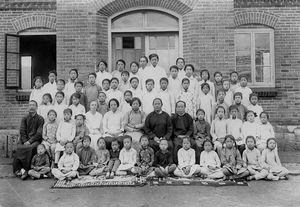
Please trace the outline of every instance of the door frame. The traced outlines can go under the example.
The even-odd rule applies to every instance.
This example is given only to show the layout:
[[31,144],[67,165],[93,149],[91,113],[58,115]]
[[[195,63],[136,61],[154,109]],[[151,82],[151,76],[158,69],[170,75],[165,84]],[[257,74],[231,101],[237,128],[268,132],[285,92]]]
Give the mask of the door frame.
[[[117,31],[113,32],[112,33],[112,19],[122,14],[127,13],[132,11],[143,10],[154,10],[164,12],[172,15],[178,18],[179,28],[178,30],[172,32],[178,32],[178,51],[179,57],[183,57],[183,30],[182,32],[183,25],[182,16],[177,13],[174,12],[167,9],[160,8],[156,7],[140,7],[138,8],[132,8],[124,10],[113,15],[109,17],[108,18],[108,64],[108,68],[109,72],[112,72],[113,70],[112,60],[113,56],[112,39],[112,37],[113,33],[118,33]],[[130,29],[127,31],[122,31],[122,33],[141,33],[141,31],[134,31]],[[150,32],[165,32],[158,29],[158,31],[154,30]]]

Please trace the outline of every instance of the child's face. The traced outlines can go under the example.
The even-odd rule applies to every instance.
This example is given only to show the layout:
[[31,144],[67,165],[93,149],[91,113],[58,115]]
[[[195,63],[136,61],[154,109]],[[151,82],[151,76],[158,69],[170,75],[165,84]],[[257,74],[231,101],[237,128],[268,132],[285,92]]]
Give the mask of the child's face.
[[43,86],[43,82],[39,79],[38,78],[35,82],[35,88],[39,89],[40,88]]
[[124,94],[124,97],[125,101],[130,101],[132,99],[132,95],[128,92]]
[[45,147],[44,147],[40,145],[37,147],[37,153],[40,155],[44,154],[46,150]]
[[224,101],[225,95],[226,94],[222,91],[218,93],[217,98],[219,101]]
[[225,89],[226,91],[229,90],[230,86],[230,82],[228,81],[224,81],[223,84],[224,91]]
[[163,81],[160,82],[160,85],[162,90],[166,90],[168,86],[168,82],[163,80]]
[[138,101],[137,100],[133,102],[132,103],[132,108],[135,112],[136,111],[138,110],[140,106]]
[[210,90],[211,89],[207,86],[204,86],[202,89],[202,90],[204,94],[208,94]]
[[236,73],[232,73],[230,77],[232,83],[235,83],[233,84],[237,83],[238,79],[238,75]]
[[172,78],[174,78],[174,79],[178,77],[178,70],[174,68],[172,68],[170,72]]
[[225,142],[226,143],[226,147],[229,149],[231,149],[233,147],[234,143],[232,139],[228,138],[227,138]]
[[238,113],[239,112],[235,109],[232,109],[230,112],[232,118],[236,118]]
[[109,106],[112,111],[115,112],[117,111],[118,107],[116,102],[115,101],[111,101],[110,104],[110,106]]
[[145,68],[147,66],[147,62],[145,58],[141,58],[139,62],[140,66],[143,68]]
[[124,70],[125,66],[123,62],[119,61],[117,63],[117,69],[120,73],[121,72]]
[[101,149],[105,149],[106,148],[106,144],[104,139],[102,139],[98,140],[98,141],[97,145],[98,143],[98,148]]
[[58,81],[57,84],[57,90],[61,91],[64,90],[65,86],[65,85],[62,81]]
[[158,63],[158,61],[159,61],[157,57],[152,57],[150,61],[154,68],[155,67],[156,67]]
[[66,149],[66,153],[68,154],[72,154],[73,150],[74,152],[74,147],[72,143],[67,143],[65,147]]
[[185,73],[186,71],[186,76],[191,77],[193,74],[193,70],[189,65],[187,68],[186,66],[186,70]]
[[97,102],[93,101],[90,103],[90,110],[92,111],[96,111],[97,107]]
[[111,147],[113,151],[116,151],[119,147],[119,145],[117,141],[113,141],[111,144]]
[[70,120],[72,116],[71,113],[64,113],[64,119],[65,121],[69,121]]
[[127,73],[123,73],[121,76],[122,80],[125,82],[127,82],[129,78],[128,74]]
[[184,139],[182,144],[184,149],[186,150],[190,149],[190,142],[186,139]]
[[48,116],[49,121],[53,122],[53,120],[54,122],[56,118],[56,114],[54,112],[50,112]]
[[72,70],[73,71],[70,71],[69,75],[71,80],[76,80],[77,76],[77,73],[76,72]]
[[84,120],[82,116],[77,116],[76,119],[76,126],[82,126],[84,122]]
[[222,76],[218,73],[217,73],[214,78],[215,78],[216,83],[217,82],[221,82],[222,80]]
[[184,61],[181,59],[180,58],[177,62],[177,67],[181,69],[185,68],[184,67]]
[[182,84],[182,86],[184,90],[188,90],[190,83],[188,81],[184,81]]
[[131,87],[135,89],[137,88],[139,83],[138,80],[134,79],[131,81]]
[[99,66],[99,70],[103,72],[104,70],[105,72],[106,66],[103,62],[102,62],[100,62]]
[[234,100],[236,104],[240,104],[242,100],[242,97],[238,95],[236,95],[234,99]]
[[131,140],[129,138],[125,138],[123,141],[124,148],[128,150],[131,148]]
[[268,144],[268,148],[271,150],[274,150],[276,147],[276,142],[273,140],[269,140]]
[[256,105],[258,101],[258,98],[256,96],[252,96],[250,100],[250,101],[252,105]]
[[217,111],[217,115],[220,119],[224,118],[225,113],[223,109],[221,108],[220,107]]
[[63,99],[64,99],[63,95],[59,94],[57,94],[56,97],[57,104],[58,102],[59,104],[62,103]]
[[262,123],[263,124],[267,124],[268,120],[268,119],[267,115],[263,113],[262,115],[261,113],[260,119]]
[[132,64],[131,67],[131,71],[134,75],[135,74],[138,72],[138,66],[136,64]]
[[75,87],[76,92],[80,93],[81,92],[83,87],[82,86],[81,84],[76,84]]
[[87,148],[88,147],[90,146],[90,140],[89,139],[85,139],[84,141],[83,139],[83,147]]
[[105,90],[109,90],[110,84],[108,81],[104,81],[102,84],[102,88]]
[[208,74],[205,70],[202,74],[201,78],[206,81],[208,80]]
[[244,77],[242,77],[240,81],[241,88],[242,87],[246,87],[247,85],[247,79]]
[[152,81],[148,81],[146,84],[146,88],[148,91],[152,91],[152,90],[154,86],[154,85]]
[[117,81],[117,79],[116,81],[115,79],[111,81],[111,88],[113,89],[117,89],[117,88],[119,84]]
[[99,96],[99,100],[100,102],[104,102],[106,99],[106,94],[102,93],[100,93]]
[[250,123],[254,122],[255,117],[253,113],[248,113],[246,119],[247,117],[247,121],[252,122]]
[[74,105],[78,105],[79,103],[79,99],[78,98],[73,96],[72,99],[73,106]]
[[50,73],[48,77],[49,81],[49,82],[53,83],[55,81],[56,77],[54,73]]
[[162,151],[166,151],[168,147],[168,143],[167,140],[164,140],[160,141],[160,142],[159,146]]
[[141,143],[142,147],[147,147],[149,143],[148,138],[144,137],[141,139]]
[[204,145],[204,149],[207,153],[208,152],[212,150],[212,144],[209,142],[205,142]]
[[250,150],[254,149],[255,145],[255,143],[253,139],[252,138],[248,138],[246,144],[247,146]]
[[94,84],[96,79],[94,75],[89,75],[88,80],[90,84]]
[[46,95],[44,95],[43,98],[43,102],[46,106],[49,102],[50,104],[50,98]]
[[200,110],[197,114],[197,118],[200,120],[204,120],[205,116],[205,114],[201,111]]

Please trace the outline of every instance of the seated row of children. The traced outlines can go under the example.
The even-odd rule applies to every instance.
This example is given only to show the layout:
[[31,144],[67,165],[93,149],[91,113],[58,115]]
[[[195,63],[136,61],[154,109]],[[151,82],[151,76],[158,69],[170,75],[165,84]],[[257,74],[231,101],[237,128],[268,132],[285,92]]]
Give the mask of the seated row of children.
[[[274,138],[267,139],[267,148],[263,150],[262,154],[255,148],[256,141],[254,137],[250,136],[246,138],[247,149],[243,152],[242,157],[236,146],[235,138],[229,134],[225,137],[220,156],[213,150],[214,146],[213,142],[208,139],[203,142],[204,149],[201,153],[200,158],[200,163],[196,165],[195,152],[191,147],[190,138],[188,137],[183,138],[183,143],[182,147],[178,152],[178,166],[173,162],[172,153],[168,151],[168,140],[162,139],[159,144],[160,150],[155,153],[149,145],[149,140],[147,136],[143,135],[140,139],[141,147],[138,152],[132,147],[132,137],[127,137],[123,139],[123,147],[120,151],[118,141],[114,138],[111,143],[111,150],[107,150],[104,138],[99,138],[97,142],[99,148],[95,151],[90,145],[91,139],[88,135],[83,137],[82,146],[75,154],[73,142],[67,142],[65,146],[65,150],[63,155],[58,162],[58,168],[52,168],[52,173],[54,177],[60,180],[71,180],[76,177],[83,175],[99,176],[105,175],[107,179],[112,178],[116,175],[122,175],[133,174],[133,175],[150,177],[154,176],[159,177],[164,177],[172,175],[180,177],[187,177],[200,176],[204,178],[215,179],[241,179],[254,180],[265,179],[274,180],[285,179],[288,174],[288,170],[282,166],[276,148],[276,142]],[[50,161],[43,144],[38,145],[38,154],[33,157],[32,162],[31,169],[28,174],[34,179],[50,176]]]

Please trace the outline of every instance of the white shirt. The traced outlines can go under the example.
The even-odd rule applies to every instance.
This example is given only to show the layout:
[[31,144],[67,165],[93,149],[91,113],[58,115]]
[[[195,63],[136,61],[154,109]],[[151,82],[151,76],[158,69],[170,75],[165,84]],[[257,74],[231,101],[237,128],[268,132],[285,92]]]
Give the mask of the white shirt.
[[79,104],[76,106],[73,104],[68,107],[72,110],[72,118],[74,119],[76,115],[81,114],[85,115],[84,114],[86,113],[85,108],[83,105]]
[[63,112],[67,107],[67,105],[63,102],[60,104],[59,105],[56,101],[53,107],[53,109],[56,111],[57,115],[57,123],[59,123],[64,120],[64,117]]
[[96,111],[95,115],[94,113],[93,115],[91,111],[89,111],[85,114],[86,118],[86,122],[85,120],[86,125],[89,130],[91,134],[99,134],[101,133],[102,121],[103,119],[102,114]]
[[267,124],[261,124],[263,123],[258,124],[258,139],[259,143],[264,144],[266,144],[267,139],[271,138],[275,138],[275,135],[274,130],[272,125],[268,122]]
[[251,110],[256,113],[257,117],[256,115],[255,120],[259,125],[261,123],[260,119],[260,115],[262,111],[263,113],[263,108],[257,104],[255,105],[250,104],[247,108],[249,110]]
[[244,106],[248,107],[250,104],[249,97],[252,92],[252,91],[249,87],[245,86],[247,87],[243,87],[239,86],[235,91],[235,93],[237,92],[241,92],[243,97],[242,96],[242,100],[241,102]]
[[154,90],[157,91],[159,90],[160,86],[160,79],[163,77],[167,77],[165,70],[161,67],[157,65],[156,67],[152,67],[154,66],[152,65],[145,67],[143,74],[143,86],[142,86],[144,91],[146,91],[146,87],[144,87],[146,84],[146,80],[149,79],[153,79],[155,83],[154,86]]
[[140,99],[141,101],[142,99],[143,93],[141,89],[139,88],[134,89],[134,88],[133,89],[132,87],[128,89],[132,92],[132,97],[136,97]]
[[100,71],[96,73],[97,77],[96,80],[96,84],[100,86],[102,86],[102,82],[104,79],[108,79],[111,80],[112,76],[111,74],[106,71],[100,72],[102,71]]
[[186,150],[183,148],[182,148],[178,150],[178,168],[182,169],[183,168],[190,165],[195,165],[195,150],[191,148],[187,150]]
[[75,137],[76,131],[76,127],[75,123],[71,120],[69,122],[63,121],[61,121],[58,127],[56,135],[57,141],[73,141],[73,140]]
[[181,80],[178,76],[176,79],[174,79],[171,77],[168,78],[169,83],[168,85],[168,89],[175,97],[180,93],[181,89]]
[[242,120],[238,119],[239,118],[233,119],[231,118],[226,120],[227,122],[227,134],[230,135],[231,135],[237,140],[238,138],[242,138],[242,140],[238,141],[236,141],[237,145],[240,145],[245,144],[245,139],[243,139],[242,132],[242,127],[243,123]]
[[50,105],[43,105],[45,104],[41,105],[38,107],[37,113],[43,117],[45,122],[48,120],[48,113],[52,108],[53,110],[53,105],[49,104]]
[[167,88],[165,91],[164,91],[160,89],[158,93],[157,92],[157,97],[161,99],[163,103],[162,108],[162,110],[169,114],[170,115],[172,114],[170,113],[175,113],[175,98],[173,94],[174,93],[169,92]]
[[186,76],[186,71],[185,73],[184,69],[179,70],[181,69],[179,69],[178,73],[178,77],[180,81]]
[[151,92],[147,91],[144,94],[142,100],[142,110],[145,112],[146,116],[152,112],[153,110],[154,112],[153,104],[153,100],[157,97],[157,93],[156,93],[153,88]]
[[54,102],[55,97],[57,90],[57,85],[55,81],[53,83],[49,82],[47,83],[43,86],[44,94],[49,93],[50,93],[53,101]]
[[[210,88],[209,94],[211,94],[215,101],[215,88],[214,83],[208,80],[207,79],[206,83],[211,87]],[[201,89],[201,86],[204,82],[205,84],[205,82],[206,81],[203,80],[199,81],[197,85],[198,85],[197,88],[197,94],[198,92],[197,96],[200,96],[200,94],[204,94],[203,93]]]
[[247,121],[243,123],[242,127],[242,131],[243,139],[246,140],[247,136],[253,136],[256,140],[256,136],[257,137],[259,133],[258,132],[258,124],[255,122],[251,123],[248,121]]
[[104,115],[103,120],[103,129],[104,133],[106,133],[110,131],[117,131],[119,130],[124,131],[123,117],[121,112],[118,110],[115,112],[109,111]]
[[224,96],[224,101],[226,105],[227,103],[227,106],[231,106],[233,103],[233,95],[232,91],[228,90],[226,93],[225,98]]
[[37,103],[39,107],[42,103],[44,92],[43,87],[39,88],[41,89],[35,89],[35,88],[31,91],[30,98],[29,100],[33,100],[37,102]]
[[107,98],[107,102],[113,98],[117,99],[119,102],[120,105],[123,99],[123,93],[119,90],[117,89],[113,90],[115,89],[110,89],[106,92]]
[[120,110],[122,114],[123,115],[124,115],[132,110],[132,108],[129,103],[128,103],[125,101],[123,101],[120,105]]
[[64,91],[65,95],[66,103],[69,103],[70,98],[72,94],[76,92],[75,85],[76,81],[77,83],[77,78],[73,84],[70,79],[69,81],[68,79],[68,82],[66,83]]
[[[193,94],[197,95],[197,86],[198,82],[197,79],[192,76],[190,77],[185,76],[184,78],[188,78],[190,80],[190,84],[188,90],[192,92]],[[196,100],[196,97],[195,98]]]
[[137,153],[135,149],[133,148],[129,148],[131,149],[127,150],[124,148],[120,151],[119,158],[121,162],[121,164],[129,164],[134,165],[136,162],[137,157]]
[[200,159],[200,166],[207,167],[208,165],[211,166],[220,167],[221,165],[221,163],[219,157],[215,151],[213,150],[212,150],[208,152],[204,150],[204,151],[201,152]]

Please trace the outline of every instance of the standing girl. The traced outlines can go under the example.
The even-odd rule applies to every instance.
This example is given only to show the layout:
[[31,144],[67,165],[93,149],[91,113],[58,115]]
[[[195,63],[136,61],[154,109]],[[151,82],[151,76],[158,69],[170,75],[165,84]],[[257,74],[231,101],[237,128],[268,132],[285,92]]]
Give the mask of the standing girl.
[[35,76],[33,83],[34,81],[34,86],[32,91],[31,92],[29,100],[33,100],[37,102],[37,103],[39,107],[42,103],[44,93],[43,86],[43,82],[42,77],[38,76],[36,78]]

